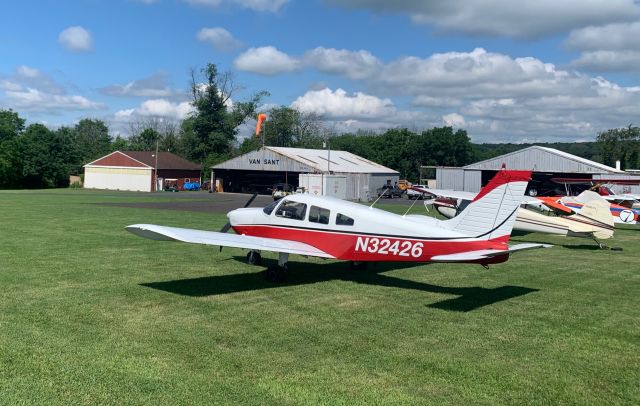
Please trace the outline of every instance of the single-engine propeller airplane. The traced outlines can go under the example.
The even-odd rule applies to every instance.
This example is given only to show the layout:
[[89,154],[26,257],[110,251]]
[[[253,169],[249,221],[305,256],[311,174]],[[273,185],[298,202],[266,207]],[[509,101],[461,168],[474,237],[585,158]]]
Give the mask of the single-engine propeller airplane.
[[279,252],[278,266],[267,269],[267,278],[274,281],[282,280],[286,274],[289,254],[327,258],[351,261],[357,267],[373,261],[449,262],[478,263],[485,266],[506,261],[512,252],[528,249],[551,247],[545,244],[525,243],[509,247],[508,243],[516,215],[532,171],[512,171],[504,170],[497,173],[460,215],[450,220],[443,221],[420,215],[403,216],[360,204],[330,197],[305,194],[290,195],[263,208],[245,208],[233,210],[227,214],[230,226],[238,234],[187,229],[147,224],[127,225],[127,230],[139,236],[156,240],[164,240],[248,249],[247,261],[257,265],[261,260],[260,251]]

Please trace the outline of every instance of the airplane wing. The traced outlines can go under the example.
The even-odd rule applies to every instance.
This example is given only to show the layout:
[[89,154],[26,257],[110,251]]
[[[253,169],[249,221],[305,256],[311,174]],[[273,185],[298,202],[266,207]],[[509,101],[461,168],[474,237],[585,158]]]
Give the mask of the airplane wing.
[[445,197],[449,198],[467,200],[472,201],[478,193],[462,191],[446,190],[426,188],[421,188],[413,186],[412,189],[420,192],[427,193],[441,197]]
[[549,248],[553,246],[549,244],[524,243],[511,246],[506,250],[482,250],[472,251],[454,254],[442,255],[435,256],[431,258],[431,261],[436,262],[463,262],[478,261],[519,251],[541,248]]
[[[435,195],[441,197],[471,201],[476,197],[477,193],[462,191],[444,190],[440,189],[422,188],[412,187],[412,189],[422,192],[424,192]],[[545,203],[534,197],[525,195],[521,203],[538,208],[539,210],[552,211]]]
[[139,236],[155,240],[166,241],[172,241],[219,246],[241,248],[245,249],[278,252],[326,258],[336,258],[310,245],[300,242],[280,239],[233,234],[209,231],[162,226],[149,224],[136,224],[125,227],[127,231]]

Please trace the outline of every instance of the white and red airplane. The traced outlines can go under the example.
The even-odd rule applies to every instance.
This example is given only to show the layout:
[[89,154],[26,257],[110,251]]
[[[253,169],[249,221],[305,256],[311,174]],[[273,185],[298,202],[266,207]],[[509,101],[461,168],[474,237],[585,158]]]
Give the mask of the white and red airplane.
[[305,194],[290,195],[263,208],[243,208],[228,212],[229,224],[237,234],[170,227],[147,224],[127,225],[127,230],[139,236],[156,240],[167,240],[248,249],[247,259],[252,265],[261,262],[260,251],[279,252],[278,266],[267,270],[269,280],[281,280],[286,273],[289,254],[293,254],[352,261],[354,265],[377,261],[478,263],[485,266],[506,261],[510,253],[526,249],[549,247],[551,245],[528,243],[509,246],[508,243],[516,215],[531,175],[531,171],[512,171],[502,170],[490,181],[459,216],[444,221],[421,215],[402,216],[356,203],[330,197]]

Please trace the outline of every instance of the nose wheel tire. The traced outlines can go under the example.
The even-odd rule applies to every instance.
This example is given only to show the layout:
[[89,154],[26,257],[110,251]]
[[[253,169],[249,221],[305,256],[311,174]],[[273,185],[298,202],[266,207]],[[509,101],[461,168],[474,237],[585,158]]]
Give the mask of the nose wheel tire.
[[253,265],[260,265],[262,261],[262,259],[260,253],[256,251],[249,251],[246,256],[248,264]]

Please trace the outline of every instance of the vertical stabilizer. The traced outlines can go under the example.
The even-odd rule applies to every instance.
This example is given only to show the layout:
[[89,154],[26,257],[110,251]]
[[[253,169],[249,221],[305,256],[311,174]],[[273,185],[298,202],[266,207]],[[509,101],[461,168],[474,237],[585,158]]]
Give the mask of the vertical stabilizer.
[[458,216],[445,222],[446,226],[451,229],[470,236],[486,240],[504,237],[508,240],[514,224],[518,209],[522,202],[527,185],[531,177],[531,171],[520,171],[500,170],[478,194],[474,199]]

